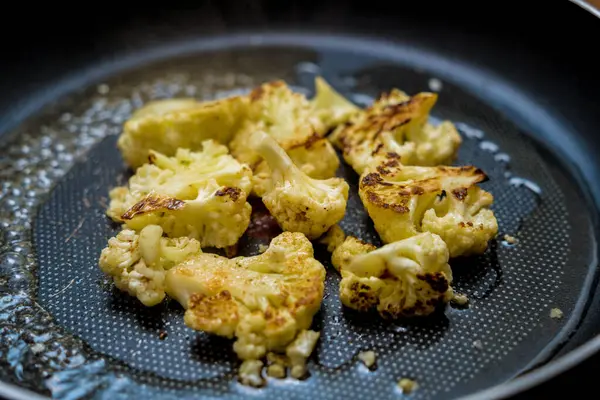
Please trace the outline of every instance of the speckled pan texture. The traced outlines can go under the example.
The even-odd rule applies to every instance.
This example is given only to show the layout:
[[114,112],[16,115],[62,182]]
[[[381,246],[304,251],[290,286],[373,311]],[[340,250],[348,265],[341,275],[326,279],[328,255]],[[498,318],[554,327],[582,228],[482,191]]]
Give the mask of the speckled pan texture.
[[[550,355],[575,322],[592,251],[589,216],[573,180],[562,172],[555,160],[501,115],[462,90],[427,73],[365,56],[356,64],[351,53],[330,54],[314,50],[257,46],[253,49],[210,52],[141,67],[92,84],[54,102],[2,140],[0,159],[1,190],[0,195],[0,339],[1,379],[59,399],[89,398],[186,398],[196,396],[235,398],[329,398],[333,399],[396,398],[404,396],[395,386],[400,378],[411,378],[419,384],[411,399],[459,397],[507,380]],[[425,89],[439,91],[440,98],[433,117],[453,120],[464,138],[457,164],[473,164],[483,169],[491,179],[482,186],[495,196],[494,208],[501,231],[484,256],[452,261],[456,291],[469,295],[469,308],[448,308],[424,319],[383,323],[375,316],[357,314],[341,307],[337,292],[338,277],[325,250],[315,244],[318,257],[328,268],[325,299],[312,327],[321,331],[321,339],[309,365],[310,377],[303,381],[270,379],[262,389],[243,388],[235,379],[237,362],[229,341],[190,330],[183,324],[183,309],[172,300],[150,309],[114,289],[96,266],[100,251],[117,229],[104,214],[110,187],[124,183],[129,174],[115,145],[121,127],[132,111],[151,99],[186,96],[208,99],[243,90],[277,77],[310,94],[314,73],[321,73],[340,91],[362,106],[383,90],[398,87],[412,94]],[[357,195],[357,176],[345,165],[338,172],[352,185],[347,213],[342,225],[346,232],[377,244],[378,239]],[[268,244],[270,232],[259,229],[265,218],[257,205],[254,225],[242,240],[241,255],[257,254],[259,244]],[[370,371],[356,359],[361,349],[377,352],[376,368]],[[556,307],[565,312],[562,319],[550,319],[550,310]],[[503,240],[505,233],[518,239],[513,245]]]

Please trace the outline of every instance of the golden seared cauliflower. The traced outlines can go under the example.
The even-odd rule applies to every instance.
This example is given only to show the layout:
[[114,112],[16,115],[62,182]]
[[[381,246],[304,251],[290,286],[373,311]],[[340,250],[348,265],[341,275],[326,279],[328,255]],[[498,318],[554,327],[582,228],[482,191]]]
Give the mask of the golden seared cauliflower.
[[264,180],[268,180],[270,174],[268,166],[263,162],[258,154],[247,146],[250,135],[257,131],[263,131],[273,138],[288,154],[296,165],[312,178],[323,179],[334,177],[339,164],[339,160],[335,151],[329,141],[323,138],[327,128],[326,124],[321,119],[325,112],[322,108],[318,113],[312,103],[308,101],[304,95],[294,92],[282,81],[274,81],[262,85],[251,92],[249,98],[248,114],[241,127],[230,144],[232,154],[240,161],[250,165],[256,173],[255,193],[260,196],[261,190],[268,183],[260,183]]
[[316,77],[315,82],[316,95],[311,101],[314,111],[318,116],[328,130],[333,128],[348,121],[351,117],[359,112],[360,108],[355,105],[341,95],[335,90],[321,77]]
[[376,250],[367,251],[361,254],[356,254],[341,268],[340,299],[345,306],[361,311],[376,309],[383,318],[397,318],[403,316],[424,316],[433,312],[438,305],[446,303],[452,299],[453,293],[450,283],[452,282],[452,273],[448,262],[449,254],[445,243],[440,237],[431,233],[425,232],[410,238],[388,244]]
[[284,232],[272,240],[269,247],[263,254],[251,257],[239,257],[231,259],[212,254],[200,254],[169,270],[166,277],[166,291],[186,309],[184,321],[191,328],[230,338],[235,337],[234,350],[241,360],[259,360],[270,351],[283,352],[297,337],[300,332],[309,328],[315,313],[319,310],[323,295],[325,274],[324,266],[314,258],[312,245],[302,233]]
[[372,106],[352,117],[350,121],[338,127],[329,138],[342,151],[344,159],[361,175],[374,161],[375,155],[393,151],[401,156],[403,164],[429,166],[452,163],[461,142],[460,136],[452,123],[446,121],[435,127],[427,122],[429,114],[437,99],[437,95],[433,93],[420,93],[411,97],[394,88],[389,94],[384,93]]
[[198,151],[202,146],[202,142],[208,139],[213,139],[225,144],[229,142],[245,116],[248,100],[244,97],[238,96],[220,100],[205,102],[199,102],[192,99],[173,99],[152,101],[142,108],[136,111],[124,125],[124,129],[118,140],[118,147],[128,165],[134,169],[147,162],[149,150],[154,150],[169,156],[174,155],[179,147]]
[[486,250],[488,242],[497,234],[498,226],[493,212],[489,208],[493,201],[492,195],[478,187],[477,183],[487,180],[484,172],[472,166],[458,167],[422,167],[401,165],[396,154],[391,153],[372,170],[367,170],[360,178],[359,195],[383,242],[389,243],[404,239],[425,231],[437,234],[446,242],[451,257],[481,253]]
[[270,185],[265,188],[262,201],[284,231],[301,232],[311,239],[319,237],[344,217],[348,195],[349,186],[343,179],[335,178],[320,180],[310,178],[297,167],[273,138],[262,132],[256,132],[249,140],[248,145],[265,159],[271,170],[271,176]]
[[352,236],[347,236],[343,241],[336,246],[332,252],[332,259],[331,257],[332,264],[339,272],[346,267],[356,255],[364,254],[371,251],[375,250],[376,246],[372,245]]
[[165,296],[165,274],[168,269],[183,261],[189,256],[201,253],[200,243],[194,239],[183,237],[174,239],[162,237],[163,229],[155,225],[148,225],[138,234],[132,230],[127,229],[120,232],[108,241],[108,246],[102,250],[99,262],[100,269],[112,278],[117,288],[137,298],[146,306],[153,306],[161,302]]
[[294,92],[282,81],[275,81],[266,83],[256,88],[250,93],[247,116],[242,125],[230,144],[231,154],[240,161],[254,167],[260,160],[260,156],[246,145],[250,135],[257,131],[263,131],[275,139],[280,146],[286,151],[297,146],[301,146],[310,141],[323,136],[325,132],[325,126],[314,112],[310,103],[303,94]]
[[148,164],[142,165],[130,179],[128,187],[120,187],[113,189],[110,193],[111,200],[107,214],[117,222],[124,222],[129,229],[139,230],[148,225],[160,225],[168,237],[188,236],[199,240],[203,247],[226,247],[235,244],[250,223],[251,206],[246,200],[251,188],[251,172],[248,166],[241,164],[229,155],[226,147],[212,140],[204,141],[200,152],[192,152],[186,149],[179,149],[174,157],[169,157],[151,150]]

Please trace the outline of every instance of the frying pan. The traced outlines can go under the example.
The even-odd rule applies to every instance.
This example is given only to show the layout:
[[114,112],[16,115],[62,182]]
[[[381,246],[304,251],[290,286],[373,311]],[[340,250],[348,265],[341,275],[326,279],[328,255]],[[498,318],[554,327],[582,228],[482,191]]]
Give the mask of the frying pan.
[[[139,398],[239,397],[398,398],[395,382],[407,376],[420,385],[410,397],[483,399],[553,393],[557,384],[593,385],[593,379],[580,379],[598,360],[600,322],[597,253],[600,162],[599,70],[592,60],[600,33],[598,13],[581,2],[556,2],[535,8],[504,2],[493,9],[463,4],[390,5],[385,3],[224,2],[176,8],[137,7],[105,3],[92,10],[18,7],[11,15],[27,15],[19,33],[3,23],[3,59],[0,68],[0,173],[3,179],[0,194],[0,330],[0,394],[8,398]],[[266,80],[281,78],[310,95],[315,74],[321,74],[357,104],[366,105],[380,92],[396,86],[410,93],[438,90],[440,96],[431,118],[454,120],[464,140],[457,163],[481,166],[492,179],[483,186],[493,193],[501,232],[483,256],[452,261],[456,289],[470,296],[468,309],[450,308],[425,319],[384,323],[369,315],[358,315],[342,308],[336,295],[339,278],[331,269],[326,252],[315,244],[316,255],[328,268],[325,299],[313,326],[323,334],[310,364],[311,377],[301,382],[270,380],[264,389],[248,389],[235,382],[236,361],[229,342],[189,330],[182,324],[182,309],[171,301],[149,310],[112,288],[96,267],[99,251],[116,229],[103,215],[108,188],[123,182],[129,174],[115,148],[115,139],[129,113],[150,99],[183,96],[211,98],[239,92]],[[344,230],[379,245],[379,241],[356,195],[357,176],[344,165],[339,172],[352,186]],[[240,253],[253,254],[272,232],[256,229],[241,240]],[[374,350],[378,355],[376,371],[365,370],[355,358],[359,350]],[[553,307],[562,310],[563,318],[550,318]],[[504,233],[518,238],[516,245],[503,240]],[[257,204],[254,218],[266,217]]]

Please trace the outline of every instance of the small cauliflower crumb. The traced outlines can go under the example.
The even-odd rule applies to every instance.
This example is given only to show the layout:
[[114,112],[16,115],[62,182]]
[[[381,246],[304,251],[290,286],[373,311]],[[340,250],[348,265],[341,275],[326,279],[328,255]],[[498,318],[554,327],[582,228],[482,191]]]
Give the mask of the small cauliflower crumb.
[[291,367],[291,375],[293,378],[300,379],[306,375],[307,370],[306,365],[306,361],[311,354],[315,347],[320,335],[319,332],[308,330],[303,330],[298,335],[294,341],[286,348],[286,354],[290,361]]
[[483,344],[481,340],[475,340],[473,343],[473,347],[477,349],[478,350],[482,350],[483,348]]
[[258,247],[258,251],[261,255],[263,253],[268,249],[268,245],[263,244],[259,244]]
[[508,243],[510,244],[514,244],[518,242],[517,238],[514,237],[510,235],[506,234],[504,236],[504,240]]
[[398,384],[397,384],[399,389],[401,390],[403,394],[409,394],[418,388],[418,386],[417,382],[411,379],[405,378],[403,378],[399,380]]
[[268,366],[267,371],[267,375],[271,377],[281,379],[286,377],[286,371],[284,366],[280,364],[273,364]]
[[454,296],[451,301],[452,303],[453,304],[459,306],[465,306],[468,304],[469,300],[469,298],[464,294],[458,293],[454,293]]
[[45,350],[45,346],[44,345],[40,343],[36,343],[31,347],[31,351],[35,354],[37,354],[42,352]]
[[553,308],[550,313],[550,317],[554,319],[560,319],[562,318],[564,314],[561,309],[557,308]]
[[373,351],[363,351],[358,354],[358,359],[362,361],[364,365],[368,368],[372,368],[374,365],[376,361],[376,353]]
[[255,387],[259,387],[264,385],[264,381],[261,375],[261,371],[263,366],[263,362],[259,360],[245,360],[241,365],[239,369],[239,379],[242,384],[251,386]]

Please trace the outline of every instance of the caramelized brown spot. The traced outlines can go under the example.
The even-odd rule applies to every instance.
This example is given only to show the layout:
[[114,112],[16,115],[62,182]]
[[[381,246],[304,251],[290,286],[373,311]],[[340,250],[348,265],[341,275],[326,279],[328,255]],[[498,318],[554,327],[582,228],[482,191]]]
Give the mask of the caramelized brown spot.
[[154,164],[156,160],[156,155],[153,153],[149,153],[148,157],[148,161],[150,164]]
[[233,201],[237,201],[241,194],[241,189],[236,187],[227,187],[217,191],[214,196],[229,196]]
[[411,189],[411,192],[416,195],[421,195],[425,192],[423,188],[418,186],[416,186]]
[[384,183],[383,182],[383,180],[379,174],[375,173],[370,173],[366,175],[365,175],[362,180],[362,185],[365,186],[373,186]]
[[181,209],[185,206],[185,202],[172,197],[150,194],[130,208],[130,209],[120,217],[125,220],[129,220],[139,215],[163,209],[165,209],[173,211]]
[[453,189],[452,193],[459,201],[463,201],[466,197],[468,192],[467,189],[468,188],[461,188],[457,189]]
[[440,272],[437,272],[432,274],[430,273],[422,275],[417,275],[417,279],[423,280],[428,283],[433,290],[440,293],[444,293],[448,290],[449,286],[448,280],[444,274]]

